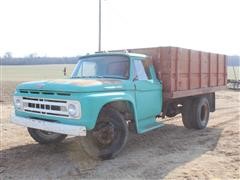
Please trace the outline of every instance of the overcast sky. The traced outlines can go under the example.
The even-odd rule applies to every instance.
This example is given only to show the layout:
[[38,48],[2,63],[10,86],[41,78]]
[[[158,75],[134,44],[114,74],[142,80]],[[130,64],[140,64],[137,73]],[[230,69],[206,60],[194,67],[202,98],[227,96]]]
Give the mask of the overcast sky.
[[[161,46],[176,46],[221,53],[230,54],[240,54],[240,0],[102,0],[102,50],[114,49],[146,47]],[[31,53],[35,53],[41,56],[71,56],[80,55],[98,50],[98,0],[0,0],[0,56],[3,56],[7,51],[11,51],[14,57],[25,56]]]

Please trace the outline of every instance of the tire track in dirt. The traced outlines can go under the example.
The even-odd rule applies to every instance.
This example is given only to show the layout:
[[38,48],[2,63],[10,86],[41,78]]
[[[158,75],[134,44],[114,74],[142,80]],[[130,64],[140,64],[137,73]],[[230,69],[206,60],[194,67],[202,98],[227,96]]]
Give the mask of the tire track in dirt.
[[211,126],[213,127],[219,127],[224,126],[230,123],[239,121],[240,117],[240,115],[237,115],[232,118],[225,121],[223,121],[214,125]]
[[235,109],[240,109],[240,107],[238,106],[232,106],[228,107],[230,106],[226,107],[225,106],[223,107],[218,107],[217,106],[216,111],[222,110]]

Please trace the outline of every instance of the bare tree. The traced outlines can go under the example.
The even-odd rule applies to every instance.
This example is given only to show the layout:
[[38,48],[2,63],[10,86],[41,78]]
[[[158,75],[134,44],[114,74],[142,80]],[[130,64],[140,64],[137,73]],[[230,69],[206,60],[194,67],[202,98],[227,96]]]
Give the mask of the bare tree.
[[29,58],[36,58],[37,57],[37,53],[32,53],[27,56]]
[[8,59],[12,59],[12,57],[13,57],[11,52],[6,52],[3,57],[3,58]]

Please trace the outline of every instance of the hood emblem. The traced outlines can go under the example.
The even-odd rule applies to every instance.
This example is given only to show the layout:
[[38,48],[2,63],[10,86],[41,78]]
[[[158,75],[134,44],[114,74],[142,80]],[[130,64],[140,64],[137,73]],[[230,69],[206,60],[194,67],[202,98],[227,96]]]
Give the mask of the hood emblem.
[[42,83],[40,84],[35,85],[38,87],[36,88],[42,88],[46,85]]

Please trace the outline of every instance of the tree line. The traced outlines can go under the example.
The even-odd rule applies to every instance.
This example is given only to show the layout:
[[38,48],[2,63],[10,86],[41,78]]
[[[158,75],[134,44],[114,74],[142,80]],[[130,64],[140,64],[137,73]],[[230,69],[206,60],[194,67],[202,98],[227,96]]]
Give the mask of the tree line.
[[33,65],[50,64],[76,64],[78,61],[79,57],[26,57],[22,58],[8,57],[3,57],[1,58],[0,59],[0,65]]
[[[14,57],[12,57],[11,53],[8,53],[8,52],[2,57],[0,57],[0,65],[32,65],[51,64],[75,64],[77,63],[80,56],[72,57],[38,57],[34,54],[31,54],[27,57],[20,58]],[[230,66],[240,66],[240,56],[234,55],[236,56],[228,56],[227,59],[227,65]]]

